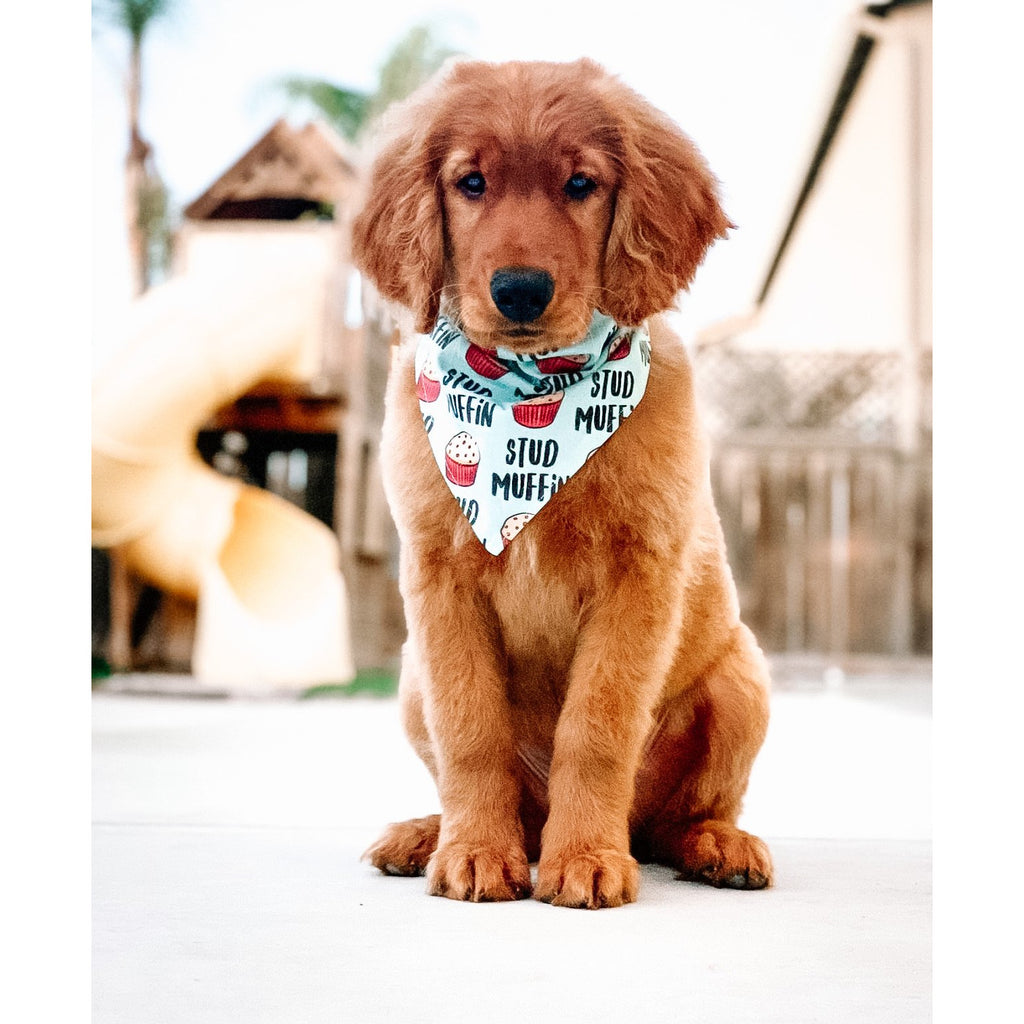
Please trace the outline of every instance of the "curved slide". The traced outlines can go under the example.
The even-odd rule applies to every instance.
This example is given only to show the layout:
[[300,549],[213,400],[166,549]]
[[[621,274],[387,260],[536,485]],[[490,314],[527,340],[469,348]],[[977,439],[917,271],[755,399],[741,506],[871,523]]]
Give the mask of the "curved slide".
[[130,569],[162,589],[197,601],[197,624],[191,671],[200,684],[254,692],[350,681],[354,675],[348,631],[348,607],[336,536],[324,524],[278,496],[223,476],[206,466],[195,451],[195,435],[214,410],[263,380],[308,380],[314,367],[307,365],[319,353],[318,332],[327,287],[324,261],[294,260],[286,270],[276,267],[261,279],[252,272],[199,280],[182,277],[151,290],[132,305],[122,345],[93,383],[92,536],[95,547],[117,547]]

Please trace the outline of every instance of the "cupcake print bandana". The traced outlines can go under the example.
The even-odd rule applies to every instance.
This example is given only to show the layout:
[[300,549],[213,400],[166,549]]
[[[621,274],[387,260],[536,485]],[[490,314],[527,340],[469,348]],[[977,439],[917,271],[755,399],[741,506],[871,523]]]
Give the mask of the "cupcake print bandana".
[[421,337],[415,357],[416,391],[433,455],[449,487],[478,538],[491,554],[499,555],[537,513],[617,429],[643,397],[649,376],[650,344],[646,327],[624,328],[596,311],[584,339],[550,353],[524,356],[505,349],[484,349],[475,345],[448,319],[441,315],[432,333]]

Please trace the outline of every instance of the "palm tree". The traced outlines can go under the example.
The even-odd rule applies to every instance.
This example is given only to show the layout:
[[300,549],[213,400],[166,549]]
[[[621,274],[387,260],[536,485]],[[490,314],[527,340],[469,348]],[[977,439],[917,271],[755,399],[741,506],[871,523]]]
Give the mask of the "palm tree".
[[372,94],[316,78],[294,77],[284,79],[277,83],[289,100],[309,102],[345,138],[354,141],[376,120],[391,103],[403,99],[429,78],[448,58],[459,55],[458,51],[439,40],[431,24],[419,24],[410,29],[389,54],[380,70],[377,88]]
[[143,137],[140,127],[140,112],[142,85],[142,45],[150,26],[173,10],[176,0],[98,0],[93,7],[94,16],[126,32],[130,46],[125,90],[128,119],[128,148],[125,160],[125,211],[129,245],[133,295],[140,295],[151,282],[154,268],[166,258],[167,226],[167,191],[154,166],[152,145]]

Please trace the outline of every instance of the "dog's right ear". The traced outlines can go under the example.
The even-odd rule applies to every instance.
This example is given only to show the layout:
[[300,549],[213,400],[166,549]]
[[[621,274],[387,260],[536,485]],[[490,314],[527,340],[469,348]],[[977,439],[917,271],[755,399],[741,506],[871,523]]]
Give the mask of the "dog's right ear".
[[394,137],[379,153],[372,165],[365,203],[353,225],[352,241],[354,262],[358,269],[373,282],[384,297],[402,304],[413,312],[417,331],[428,334],[437,320],[444,272],[444,240],[440,200],[423,124],[412,126]]
[[652,315],[670,308],[680,290],[687,288],[710,246],[718,238],[724,238],[732,225],[719,204],[717,182],[693,143],[667,117],[634,92],[614,79],[607,87],[608,104],[620,121],[622,178],[616,200],[616,209],[606,247],[604,271],[604,298],[599,308],[622,324],[637,324]]

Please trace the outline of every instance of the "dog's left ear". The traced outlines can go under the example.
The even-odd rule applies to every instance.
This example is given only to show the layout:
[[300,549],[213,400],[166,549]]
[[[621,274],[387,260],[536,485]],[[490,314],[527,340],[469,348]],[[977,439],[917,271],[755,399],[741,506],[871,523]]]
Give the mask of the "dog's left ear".
[[632,325],[671,307],[679,290],[687,288],[711,244],[733,226],[719,206],[716,181],[694,144],[665,116],[632,91],[620,86],[625,96],[615,96],[612,107],[621,114],[621,177],[604,262],[601,310],[621,324]]

